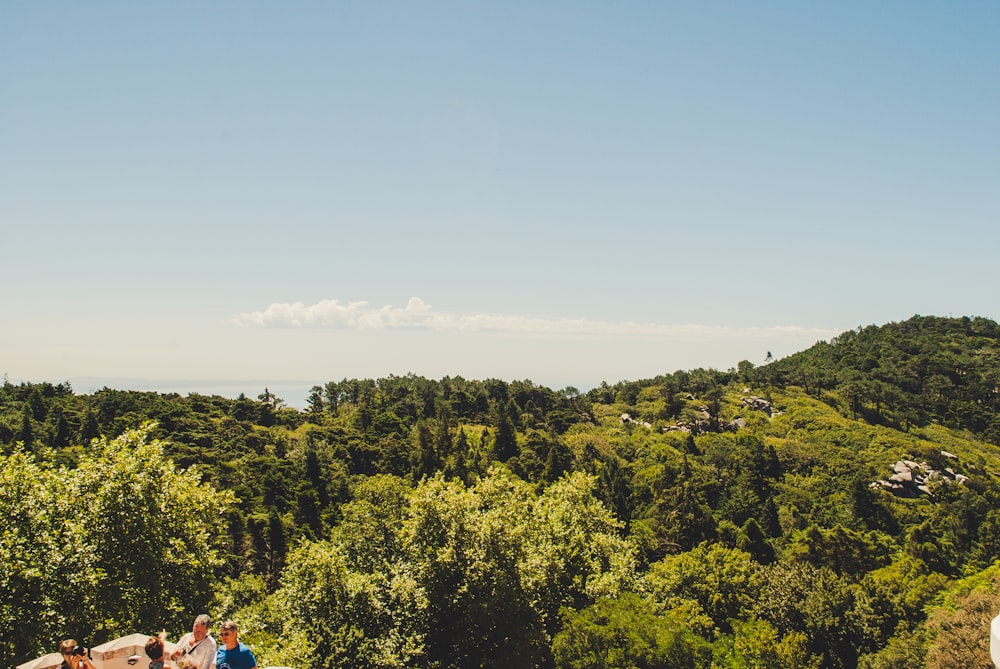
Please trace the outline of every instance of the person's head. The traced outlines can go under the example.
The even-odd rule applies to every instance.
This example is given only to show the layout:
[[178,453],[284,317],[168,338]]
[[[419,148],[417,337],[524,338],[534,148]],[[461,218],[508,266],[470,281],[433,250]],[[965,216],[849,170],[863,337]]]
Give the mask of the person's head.
[[158,660],[163,657],[164,649],[164,645],[162,639],[158,637],[150,637],[145,644],[145,652],[151,660]]
[[79,645],[75,639],[65,639],[59,645],[59,651],[67,665],[72,668],[77,667],[84,656],[85,650]]
[[199,642],[207,636],[211,625],[211,618],[206,614],[199,614],[194,620],[192,627],[192,633],[196,641]]
[[236,645],[238,638],[238,625],[232,620],[227,620],[220,625],[220,637],[223,644],[230,648]]

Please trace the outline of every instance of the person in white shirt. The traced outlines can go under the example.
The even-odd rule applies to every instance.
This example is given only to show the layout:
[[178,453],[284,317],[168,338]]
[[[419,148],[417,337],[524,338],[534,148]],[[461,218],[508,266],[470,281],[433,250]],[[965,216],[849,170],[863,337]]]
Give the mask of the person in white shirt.
[[196,617],[192,626],[192,631],[184,635],[179,641],[175,650],[171,655],[171,659],[176,663],[190,664],[195,669],[210,669],[217,652],[217,642],[208,632],[212,621],[207,614],[201,614]]

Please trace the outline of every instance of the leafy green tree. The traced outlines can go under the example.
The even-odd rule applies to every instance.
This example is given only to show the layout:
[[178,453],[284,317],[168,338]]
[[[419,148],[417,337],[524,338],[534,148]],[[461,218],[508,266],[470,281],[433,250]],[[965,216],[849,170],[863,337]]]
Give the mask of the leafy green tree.
[[625,593],[615,599],[602,599],[581,611],[565,610],[563,627],[553,640],[552,648],[555,667],[559,669],[693,669],[709,666],[711,657],[710,644],[687,627],[682,616],[672,613],[660,614],[656,607],[635,593]]
[[76,473],[77,497],[81,537],[96,557],[98,571],[102,576],[96,596],[109,631],[185,627],[191,610],[205,610],[210,599],[214,583],[214,570],[224,564],[217,525],[234,497],[202,483],[197,469],[178,470],[164,454],[164,443],[149,439],[151,424],[141,429],[127,432],[113,440],[104,440],[97,445],[96,456],[82,459]]
[[[305,666],[333,666],[522,667],[549,665],[551,637],[558,629],[561,606],[586,606],[602,596],[615,596],[634,585],[634,551],[618,532],[620,525],[593,495],[593,479],[582,475],[567,476],[538,494],[532,486],[498,468],[471,487],[439,475],[424,479],[410,491],[398,478],[382,477],[362,483],[355,491],[355,499],[343,506],[343,522],[332,530],[330,541],[305,543],[291,553],[271,605],[271,619],[283,619],[281,638],[289,643],[286,656]],[[308,640],[334,639],[334,648],[311,649]]]
[[857,586],[827,567],[816,567],[808,563],[786,562],[779,561],[761,568],[761,580],[752,605],[741,618],[762,619],[772,624],[783,637],[791,631],[806,635],[808,653],[822,658],[821,667],[825,669],[845,669],[856,666],[858,656],[865,643],[861,635],[862,629],[855,617]]
[[[869,661],[874,661],[874,656],[880,653],[894,638],[908,635],[924,620],[926,608],[946,585],[946,577],[929,569],[923,562],[901,553],[893,563],[865,574],[857,589],[852,617],[858,627],[862,653],[870,655]],[[895,651],[889,651],[884,660],[894,655]]]
[[918,525],[911,526],[906,532],[906,551],[914,557],[926,563],[933,569],[945,574],[954,574],[959,558],[955,545],[951,539],[934,526],[931,521],[925,521]]
[[0,514],[5,520],[0,526],[0,630],[0,665],[13,666],[34,656],[52,652],[54,641],[70,633],[82,638],[92,638],[94,627],[92,619],[96,603],[94,593],[100,579],[95,556],[87,544],[75,512],[74,492],[67,472],[50,470],[29,454],[18,452],[0,459]]
[[925,631],[918,629],[913,631],[903,630],[891,637],[885,645],[874,652],[861,655],[858,660],[858,669],[897,669],[904,667],[924,668],[925,664],[928,644]]
[[821,658],[810,654],[807,647],[807,640],[804,634],[797,632],[790,632],[781,637],[774,625],[762,620],[734,621],[732,635],[717,643],[713,667],[725,667],[729,669],[820,669]]
[[716,525],[707,498],[712,485],[705,476],[691,468],[689,459],[685,453],[679,466],[669,461],[644,468],[633,481],[633,501],[642,510],[634,513],[630,529],[643,546],[648,560],[656,560],[668,554],[680,553],[716,536]]
[[6,663],[51,650],[59,639],[71,635],[98,643],[112,636],[130,633],[138,629],[181,629],[189,624],[190,610],[205,610],[212,595],[215,569],[223,565],[215,520],[233,502],[231,494],[217,491],[202,483],[196,470],[178,470],[164,454],[164,443],[149,439],[150,425],[109,440],[97,441],[81,458],[77,468],[56,467],[19,453],[0,460],[0,511],[7,520],[0,532],[0,625],[17,633],[0,635],[0,645]]
[[829,530],[813,525],[793,535],[785,556],[787,559],[805,561],[817,566],[826,566],[841,574],[861,574],[888,564],[893,544],[890,536],[874,531],[863,533],[848,529],[839,524]]
[[372,571],[385,568],[397,559],[402,550],[399,535],[403,518],[407,511],[412,490],[403,478],[390,475],[377,475],[363,480],[354,488],[352,500],[341,508],[342,522],[333,529],[333,541],[343,545],[352,565],[363,571]]
[[269,602],[272,611],[265,617],[279,624],[281,643],[277,649],[261,649],[274,655],[274,661],[290,666],[303,666],[336,669],[346,666],[362,666],[380,668],[423,666],[424,643],[422,638],[421,609],[426,607],[426,598],[411,577],[403,571],[394,573],[384,568],[360,571],[354,566],[344,544],[336,542],[305,542],[288,555],[288,565],[281,578],[281,585]]
[[668,552],[678,552],[688,550],[715,536],[715,523],[702,488],[692,478],[684,478],[675,485],[667,488],[662,492],[656,505],[654,518],[659,544],[667,547]]
[[772,444],[766,443],[757,436],[750,434],[733,436],[727,435],[709,435],[705,442],[705,460],[714,467],[722,499],[717,503],[718,514],[741,527],[749,518],[755,518],[762,529],[768,536],[775,536],[781,532],[773,502],[773,485],[782,475],[782,467]]
[[974,564],[984,567],[1000,557],[1000,509],[990,509],[987,513],[983,522],[978,526],[977,538],[970,557]]
[[482,509],[480,496],[457,481],[434,477],[416,488],[400,530],[402,557],[427,597],[425,639],[427,656],[432,665],[463,667],[469,666],[534,667],[546,650],[547,643],[542,635],[537,612],[533,611],[518,574],[518,564],[525,546],[504,540],[504,533],[514,527],[513,505]]
[[520,565],[521,579],[540,616],[546,634],[550,636],[558,629],[560,609],[565,606],[579,609],[602,597],[613,597],[636,586],[636,549],[631,541],[621,535],[622,524],[595,495],[596,478],[576,471],[544,489],[521,522],[525,536],[524,551]]
[[668,608],[676,606],[683,600],[697,601],[702,611],[710,617],[718,631],[729,634],[731,621],[745,617],[754,604],[756,595],[762,583],[759,567],[746,552],[716,544],[705,543],[688,552],[668,557],[651,565],[646,575],[646,584],[655,600]]

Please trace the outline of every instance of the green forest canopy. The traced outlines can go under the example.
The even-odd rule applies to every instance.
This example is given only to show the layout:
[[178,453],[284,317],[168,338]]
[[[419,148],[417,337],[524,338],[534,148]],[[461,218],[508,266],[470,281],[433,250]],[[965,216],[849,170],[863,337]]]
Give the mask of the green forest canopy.
[[165,628],[176,637],[199,611],[238,618],[263,664],[305,667],[971,667],[986,660],[987,623],[999,607],[996,560],[1000,555],[1000,327],[985,318],[914,317],[904,322],[861,328],[759,368],[744,360],[728,371],[697,369],[578,391],[548,389],[530,382],[410,376],[333,381],[312,388],[306,411],[291,410],[269,394],[253,399],[112,390],[77,396],[68,383],[4,383],[0,391],[0,511],[13,519],[0,533],[0,626],[17,631],[0,640],[0,656],[7,667],[48,651],[67,634],[96,643],[121,634]]

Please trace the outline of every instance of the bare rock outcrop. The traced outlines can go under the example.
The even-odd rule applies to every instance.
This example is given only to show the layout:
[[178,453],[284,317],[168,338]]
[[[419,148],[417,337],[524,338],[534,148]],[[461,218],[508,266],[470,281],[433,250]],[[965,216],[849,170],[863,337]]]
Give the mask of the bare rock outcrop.
[[[932,468],[926,463],[919,463],[912,460],[905,459],[898,461],[892,465],[893,474],[886,479],[874,481],[869,485],[873,488],[885,490],[899,497],[914,498],[922,496],[934,497],[931,483],[943,485],[953,484],[962,485],[969,480],[967,476],[956,472],[951,466],[940,470]],[[951,459],[957,460],[957,456],[942,450],[942,456]]]
[[768,416],[772,415],[773,407],[771,402],[763,398],[754,395],[743,398],[742,402],[744,406],[751,410],[765,412]]

